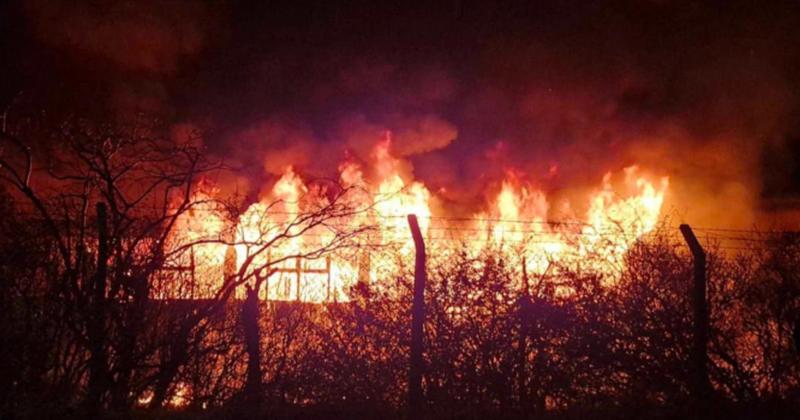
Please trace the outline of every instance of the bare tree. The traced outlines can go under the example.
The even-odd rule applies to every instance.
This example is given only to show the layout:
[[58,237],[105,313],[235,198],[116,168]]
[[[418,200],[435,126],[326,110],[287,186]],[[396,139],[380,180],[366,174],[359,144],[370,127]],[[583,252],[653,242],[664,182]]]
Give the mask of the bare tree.
[[[344,225],[342,221],[360,210],[344,202],[349,190],[328,185],[319,199],[279,223],[262,224],[258,237],[235,239],[236,211],[225,213],[227,227],[213,235],[185,238],[178,233],[181,221],[198,208],[208,208],[211,199],[195,192],[200,178],[227,168],[206,158],[202,149],[190,144],[177,144],[163,134],[165,129],[149,122],[126,126],[74,120],[34,133],[51,137],[58,142],[47,154],[54,157],[37,165],[37,152],[23,141],[26,132],[2,132],[4,147],[0,160],[1,178],[13,191],[17,204],[41,221],[45,232],[58,251],[58,297],[73,328],[74,339],[87,352],[85,410],[94,415],[105,405],[126,411],[139,394],[153,385],[152,405],[160,405],[166,398],[175,375],[190,358],[189,351],[208,329],[208,319],[223,310],[237,288],[290,259],[314,259],[347,245],[366,227]],[[166,300],[153,298],[171,293],[158,288],[175,287],[175,282],[159,283],[169,263],[181,259],[194,250],[207,244],[247,249],[237,270],[211,281],[216,285],[206,296],[177,315]],[[325,238],[314,245],[265,259],[264,255],[283,243],[323,229]],[[159,360],[155,369],[142,368],[155,358]],[[265,213],[276,207],[277,202],[264,206]]]

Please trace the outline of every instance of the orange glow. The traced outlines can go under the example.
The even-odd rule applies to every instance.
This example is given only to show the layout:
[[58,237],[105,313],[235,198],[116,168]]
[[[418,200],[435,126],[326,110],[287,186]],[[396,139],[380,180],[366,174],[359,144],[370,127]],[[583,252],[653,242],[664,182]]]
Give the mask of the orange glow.
[[[202,179],[196,186],[188,202],[189,208],[178,217],[167,241],[166,249],[170,256],[164,266],[172,272],[177,274],[178,283],[164,289],[169,292],[159,297],[166,298],[185,297],[200,298],[212,295],[218,289],[222,274],[227,246],[219,242],[224,241],[225,231],[229,224],[219,205],[214,198],[219,192],[209,180]],[[180,201],[176,199],[170,212],[179,212]]]
[[[551,205],[545,193],[521,181],[509,171],[496,195],[478,212],[469,217],[457,219],[432,211],[432,202],[436,197],[421,181],[414,180],[407,163],[391,154],[391,138],[389,134],[376,144],[369,162],[346,161],[339,166],[339,181],[344,188],[353,188],[340,200],[366,211],[330,219],[328,224],[353,229],[366,225],[375,226],[375,230],[361,239],[362,243],[372,245],[373,249],[329,254],[327,259],[287,258],[294,255],[301,255],[322,247],[334,237],[323,225],[308,229],[297,219],[326,205],[325,189],[314,186],[289,166],[261,200],[249,206],[236,222],[227,222],[213,206],[189,212],[181,218],[176,236],[193,240],[219,235],[229,227],[234,231],[235,247],[219,244],[198,244],[194,250],[195,258],[201,257],[207,273],[215,278],[204,280],[206,286],[219,285],[226,256],[235,251],[235,268],[246,275],[263,266],[270,265],[277,270],[261,290],[261,298],[311,302],[346,301],[349,288],[358,281],[378,283],[411,260],[414,250],[405,217],[408,213],[417,215],[431,255],[442,255],[460,245],[475,255],[486,247],[525,259],[527,273],[542,275],[562,264],[577,264],[586,269],[610,273],[609,265],[621,264],[625,253],[633,243],[656,227],[669,183],[667,178],[648,177],[636,166],[627,167],[620,173],[607,173],[596,188],[584,198],[585,214],[565,223],[551,223],[548,218]],[[206,186],[196,193],[199,200],[210,198],[215,192]],[[272,242],[283,233],[289,237]],[[243,297],[243,290],[237,290],[237,296]]]

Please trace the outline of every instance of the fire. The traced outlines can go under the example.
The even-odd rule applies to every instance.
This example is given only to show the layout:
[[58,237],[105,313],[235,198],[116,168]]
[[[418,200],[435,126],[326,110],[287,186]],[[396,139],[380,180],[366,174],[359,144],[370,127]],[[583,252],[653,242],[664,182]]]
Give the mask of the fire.
[[642,175],[637,165],[624,168],[624,179],[620,185],[613,186],[614,174],[610,172],[603,177],[600,188],[592,192],[587,198],[589,206],[585,217],[563,223],[553,223],[548,220],[550,205],[544,193],[529,186],[521,185],[512,174],[504,181],[489,211],[474,215],[474,231],[486,233],[486,239],[478,242],[473,247],[480,249],[490,246],[507,248],[511,251],[525,255],[527,272],[535,274],[543,274],[557,262],[586,264],[587,257],[594,257],[590,268],[608,273],[615,264],[619,264],[628,248],[643,235],[653,230],[658,222],[668,184],[668,178],[664,177],[655,182]]
[[[200,179],[188,200],[189,207],[177,217],[166,247],[170,256],[165,264],[168,270],[179,275],[166,277],[167,281],[177,279],[179,284],[174,284],[167,288],[168,293],[160,297],[164,298],[185,297],[203,297],[211,295],[219,285],[225,260],[227,247],[221,243],[225,235],[225,231],[229,224],[220,206],[215,200],[218,190],[209,179]],[[179,212],[182,200],[176,197],[169,211],[174,213]]]
[[[344,188],[355,187],[340,199],[366,210],[329,221],[342,227],[375,226],[376,230],[366,235],[363,242],[374,247],[366,251],[353,250],[346,255],[334,252],[323,258],[288,258],[318,249],[333,233],[321,227],[304,230],[298,219],[327,203],[326,191],[304,179],[293,167],[288,166],[269,192],[233,221],[226,222],[214,208],[202,212],[188,212],[176,231],[190,239],[218,235],[227,228],[233,228],[236,245],[208,244],[197,245],[194,256],[201,255],[209,266],[223,266],[233,252],[235,269],[245,271],[271,264],[276,271],[261,291],[261,297],[272,300],[293,300],[309,302],[345,301],[350,287],[359,281],[378,283],[412,257],[414,248],[409,236],[405,215],[416,214],[431,253],[439,253],[462,245],[475,254],[488,248],[525,257],[527,273],[543,275],[560,263],[588,264],[590,269],[605,271],[605,264],[621,264],[625,253],[633,243],[656,227],[669,183],[668,178],[648,177],[638,166],[629,166],[620,173],[607,172],[599,186],[585,197],[586,213],[565,223],[549,221],[551,205],[546,194],[533,185],[521,182],[510,170],[494,197],[479,211],[466,218],[456,218],[434,213],[432,203],[437,197],[421,182],[414,179],[407,162],[391,154],[391,138],[388,134],[375,145],[370,160],[366,162],[346,161],[339,166],[339,181]],[[212,192],[206,188],[197,193],[199,198],[208,198]],[[209,284],[220,281],[222,274],[214,271],[215,279],[208,280]],[[282,234],[287,236],[278,242],[271,240]],[[379,252],[375,249],[392,249],[390,253]]]
[[[312,236],[314,231],[302,236],[299,230],[303,227],[297,221],[303,215],[302,200],[309,190],[290,165],[275,184],[270,193],[260,201],[250,206],[240,218],[236,230],[236,267],[238,271],[251,258],[249,266],[257,268],[274,263],[278,269],[288,272],[279,271],[272,282],[262,292],[262,296],[275,300],[303,300],[303,292],[297,275],[291,276],[286,274],[293,269],[301,269],[304,261],[292,260],[279,261],[287,256],[296,255],[303,251],[305,236]],[[274,245],[265,250],[263,245],[274,241]],[[281,235],[286,235],[286,240],[273,241]],[[243,296],[241,289],[238,295]]]
[[[180,408],[188,406],[191,391],[190,387],[184,382],[177,382],[172,394],[166,402],[166,405],[175,408]],[[146,389],[136,400],[136,406],[145,407],[149,405],[154,397],[154,392],[150,389]]]
[[[380,227],[384,240],[395,241],[406,237],[407,227],[405,216],[409,214],[416,214],[420,221],[420,228],[424,236],[428,230],[431,213],[429,201],[432,195],[422,183],[404,181],[399,171],[400,161],[390,155],[391,138],[387,135],[386,139],[376,146],[374,154],[375,163],[378,180],[378,189],[374,191],[375,199],[374,207],[378,217],[382,220]],[[403,240],[401,252],[406,255],[413,249],[413,245]]]
[[616,255],[621,255],[627,250],[631,243],[643,235],[653,230],[657,223],[663,202],[665,193],[669,184],[668,178],[664,177],[655,185],[640,175],[638,166],[631,166],[624,169],[624,177],[625,189],[631,193],[626,197],[620,197],[611,184],[612,173],[608,173],[604,176],[601,189],[591,198],[591,205],[587,217],[587,225],[583,231],[585,240],[582,246],[583,253],[592,252],[602,238],[612,238],[613,243],[611,249]]
[[490,210],[475,215],[474,230],[479,233],[486,232],[485,239],[474,244],[472,248],[481,249],[487,247],[512,248],[517,252],[539,256],[544,258],[527,258],[527,271],[542,272],[547,268],[547,263],[562,252],[563,248],[562,240],[548,229],[547,214],[550,206],[544,193],[529,186],[520,185],[512,174],[503,182]]
[[[477,221],[476,227],[478,231],[486,230],[490,231],[490,240],[497,244],[501,244],[507,241],[520,241],[525,239],[526,235],[532,231],[528,229],[541,230],[541,223],[545,221],[549,207],[546,197],[542,192],[524,187],[518,187],[513,180],[507,179],[502,183],[502,187],[495,200],[493,210],[490,214],[480,213],[474,216]],[[529,223],[519,223],[525,220]]]

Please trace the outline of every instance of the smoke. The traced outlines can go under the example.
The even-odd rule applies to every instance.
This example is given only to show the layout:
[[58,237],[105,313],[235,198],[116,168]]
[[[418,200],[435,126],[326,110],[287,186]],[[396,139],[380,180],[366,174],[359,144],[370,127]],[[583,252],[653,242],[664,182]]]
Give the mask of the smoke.
[[[616,2],[609,8],[583,2],[548,5],[426,7],[407,11],[380,5],[317,5],[301,12],[295,7],[271,2],[258,7],[230,2],[207,4],[176,2],[104,3],[27,0],[23,8],[36,37],[92,69],[113,67],[112,107],[143,108],[210,128],[204,142],[216,153],[241,166],[252,195],[258,193],[289,165],[306,177],[331,176],[345,158],[369,163],[375,145],[392,132],[391,154],[401,160],[403,176],[419,180],[453,207],[479,208],[509,175],[557,200],[580,202],[584,192],[598,185],[604,174],[636,163],[645,171],[672,179],[666,207],[681,221],[702,224],[741,226],[772,219],[768,203],[800,196],[800,182],[787,181],[800,172],[795,160],[780,155],[799,149],[800,38],[795,35],[800,16],[795,3],[761,5],[735,1],[723,7],[687,2]],[[217,38],[220,10],[230,10],[232,24]]]
[[176,79],[182,70],[191,66],[204,50],[225,38],[225,32],[220,30],[225,15],[217,3],[148,0],[128,2],[110,1],[21,0],[17,13],[25,23],[25,30],[30,38],[17,59],[22,82],[18,88],[38,97],[51,111],[128,121],[141,113],[172,117],[181,111],[175,106],[173,95]]
[[377,143],[385,137],[388,130],[391,134],[390,152],[394,157],[403,158],[426,153],[441,149],[449,145],[458,136],[457,128],[449,122],[433,114],[409,116],[411,115],[392,114],[381,123],[371,122],[363,115],[355,115],[342,119],[337,125],[336,139],[341,140],[348,149],[363,159],[367,159]]
[[198,53],[206,41],[204,21],[208,12],[201,3],[177,1],[164,2],[154,1],[121,2],[109,1],[90,2],[86,1],[40,0],[26,0],[24,7],[34,31],[45,42],[83,55],[90,60],[105,60],[125,70],[165,73],[176,71],[180,58]]

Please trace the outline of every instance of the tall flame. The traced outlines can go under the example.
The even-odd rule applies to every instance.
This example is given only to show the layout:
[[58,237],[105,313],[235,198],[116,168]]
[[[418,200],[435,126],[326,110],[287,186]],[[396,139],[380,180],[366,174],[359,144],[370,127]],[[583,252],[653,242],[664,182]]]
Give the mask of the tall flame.
[[[587,209],[585,215],[567,223],[551,223],[548,218],[550,207],[546,194],[509,173],[483,211],[466,218],[457,219],[432,213],[431,202],[435,196],[422,182],[414,180],[403,161],[391,154],[391,138],[389,134],[374,146],[371,160],[366,167],[354,161],[346,161],[339,166],[339,180],[344,187],[358,186],[342,199],[368,210],[335,221],[355,228],[366,224],[374,225],[377,229],[366,236],[365,242],[374,246],[392,248],[391,255],[370,250],[344,256],[333,253],[326,258],[310,259],[284,257],[306,253],[321,246],[332,234],[324,229],[316,228],[301,232],[296,222],[298,217],[327,201],[324,191],[310,185],[289,165],[269,193],[248,208],[235,223],[235,269],[272,265],[277,271],[261,292],[262,297],[274,300],[296,300],[309,302],[346,301],[349,287],[359,281],[377,283],[411,257],[413,249],[405,219],[406,214],[416,214],[430,250],[436,252],[459,245],[474,253],[487,248],[524,256],[527,272],[543,275],[559,263],[589,264],[591,269],[604,271],[603,264],[619,264],[632,244],[656,227],[669,183],[668,178],[654,179],[643,174],[638,166],[624,168],[622,179],[611,171],[604,176],[599,187],[586,197]],[[187,212],[178,229],[179,235],[190,238],[222,232],[227,222],[213,212]],[[223,245],[198,245],[195,254],[203,257],[209,265],[221,266],[232,250]],[[288,237],[273,243],[269,241],[282,233]],[[603,263],[587,263],[590,256]]]

